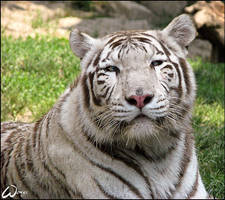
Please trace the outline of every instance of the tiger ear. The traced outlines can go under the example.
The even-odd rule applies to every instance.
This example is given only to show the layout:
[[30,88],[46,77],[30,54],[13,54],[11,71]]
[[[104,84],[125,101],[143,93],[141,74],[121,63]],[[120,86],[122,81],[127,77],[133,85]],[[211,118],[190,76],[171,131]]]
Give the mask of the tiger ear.
[[192,40],[196,37],[197,33],[194,25],[190,17],[187,14],[183,14],[173,19],[172,21],[162,32],[165,36],[169,36],[173,38],[180,46],[185,47],[189,45]]
[[85,55],[91,48],[94,43],[95,39],[88,35],[79,31],[78,29],[75,29],[71,31],[69,39],[70,46],[72,50],[75,55],[82,59]]

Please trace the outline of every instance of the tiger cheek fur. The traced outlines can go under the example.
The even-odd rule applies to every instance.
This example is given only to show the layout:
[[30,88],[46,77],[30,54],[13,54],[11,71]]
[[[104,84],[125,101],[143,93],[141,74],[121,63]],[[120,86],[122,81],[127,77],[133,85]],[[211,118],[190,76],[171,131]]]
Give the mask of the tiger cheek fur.
[[73,84],[62,95],[50,111],[37,122],[32,124],[8,122],[2,123],[1,158],[1,183],[2,193],[9,185],[14,185],[20,191],[27,192],[15,197],[30,198],[108,198],[171,199],[210,198],[202,182],[198,167],[191,124],[191,115],[196,89],[194,75],[190,66],[186,60],[186,52],[185,48],[195,37],[195,29],[191,20],[187,15],[181,15],[173,20],[163,31],[125,31],[113,33],[102,38],[95,39],[77,30],[73,30],[70,35],[70,46],[75,55],[81,58],[81,74]]

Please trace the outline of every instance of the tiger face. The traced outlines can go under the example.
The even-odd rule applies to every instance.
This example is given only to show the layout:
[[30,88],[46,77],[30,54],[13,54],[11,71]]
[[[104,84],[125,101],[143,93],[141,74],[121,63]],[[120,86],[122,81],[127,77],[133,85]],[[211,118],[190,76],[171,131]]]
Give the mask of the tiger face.
[[127,135],[131,138],[144,138],[157,132],[166,126],[175,126],[177,120],[181,120],[185,118],[184,116],[189,114],[195,97],[195,86],[193,73],[185,58],[187,51],[185,47],[195,38],[195,29],[190,18],[186,15],[181,15],[173,20],[163,31],[127,31],[114,33],[99,39],[95,39],[77,30],[72,31],[70,37],[70,44],[74,53],[81,58],[83,92],[85,95],[85,105],[91,117],[91,121],[101,130],[111,136],[116,137]]

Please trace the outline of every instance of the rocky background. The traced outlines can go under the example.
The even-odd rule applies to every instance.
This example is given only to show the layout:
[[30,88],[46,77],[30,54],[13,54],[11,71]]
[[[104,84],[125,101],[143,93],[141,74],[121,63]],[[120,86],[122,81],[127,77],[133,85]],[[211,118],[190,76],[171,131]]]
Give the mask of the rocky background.
[[51,36],[69,38],[69,32],[75,27],[89,34],[94,37],[100,37],[112,32],[121,30],[142,29],[161,29],[167,25],[174,17],[186,12],[192,16],[198,30],[198,37],[189,47],[189,57],[192,58],[199,56],[206,60],[210,60],[216,62],[224,61],[219,54],[224,48],[224,3],[221,1],[215,5],[209,2],[200,1],[204,3],[196,6],[196,1],[92,1],[76,1],[72,2],[54,1],[37,1],[33,2],[29,1],[14,1],[8,2],[1,2],[1,32],[7,35],[11,35],[16,38],[21,37],[25,38],[28,36],[35,37],[36,34],[45,35],[51,34]]

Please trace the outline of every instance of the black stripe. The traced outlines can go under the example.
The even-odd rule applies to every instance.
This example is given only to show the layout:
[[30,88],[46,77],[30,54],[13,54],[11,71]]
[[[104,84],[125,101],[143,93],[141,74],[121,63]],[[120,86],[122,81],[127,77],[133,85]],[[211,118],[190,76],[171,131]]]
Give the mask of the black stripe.
[[[63,187],[61,187],[67,190],[68,188],[68,193],[70,193],[71,191],[72,195],[72,196],[76,196],[78,193],[79,197],[81,193],[76,191],[78,190],[77,189],[75,190],[77,194],[75,194],[73,190],[70,186],[65,183],[65,174],[52,162],[51,158],[48,153],[48,150],[46,153],[48,158],[48,162],[49,166],[50,166],[57,171],[57,173],[61,176],[61,180],[56,177],[58,176],[55,176],[60,183],[62,180],[63,184]],[[46,133],[49,132],[49,127],[48,128],[47,126]]]
[[82,85],[83,93],[84,107],[88,108],[89,110],[90,102],[90,97],[89,90],[87,84],[86,80],[87,82],[87,77],[85,74],[82,78]]
[[[52,179],[51,182],[53,179],[53,183],[57,183],[57,186],[60,186],[61,189],[63,189],[67,196],[70,197],[70,194],[68,190],[65,185],[63,185],[59,179],[55,176],[49,168],[47,164],[47,161],[44,155],[43,156],[44,152],[43,145],[41,140],[39,138],[40,151],[43,153],[38,153],[39,160],[44,169],[49,173]],[[50,188],[44,184],[43,186],[42,182],[40,185],[45,189],[43,190],[50,192],[48,189]],[[61,194],[57,194],[57,196],[59,195]],[[48,180],[50,181],[49,178]],[[57,191],[59,191],[58,189]],[[34,167],[35,169],[35,166]]]
[[132,39],[135,39],[139,41],[140,42],[147,43],[151,45],[152,45],[152,41],[150,39],[141,37],[132,37]]
[[67,140],[73,147],[75,151],[79,153],[82,157],[88,161],[93,165],[110,174],[116,177],[117,178],[126,185],[127,185],[132,192],[136,194],[139,198],[143,199],[143,197],[135,186],[134,186],[122,177],[111,169],[112,168],[105,167],[101,165],[98,163],[97,163],[89,158],[86,154],[86,153],[83,152],[77,148],[68,137],[65,133],[66,132],[63,132],[65,136],[66,139],[67,137]]
[[[50,164],[58,173],[59,175],[60,173],[60,175],[64,181],[65,179],[65,174],[55,165],[53,163],[50,156],[49,155],[47,150],[46,152],[48,159],[48,160]],[[47,127],[46,133],[50,132],[49,131],[49,127]]]
[[123,104],[117,103],[112,103],[112,105],[117,106],[123,106]]
[[[59,184],[57,185],[61,185],[61,188],[63,188],[69,198],[70,195],[67,189],[62,185],[61,184],[60,180],[59,182],[58,180],[48,167],[45,162],[47,162],[46,161],[43,154],[44,153],[43,149],[43,145],[41,141],[41,137],[42,129],[43,124],[47,115],[45,115],[45,117],[39,124],[39,131],[38,146],[33,148],[34,151],[32,152],[35,152],[39,159],[39,163],[42,165],[43,169],[47,171],[53,179],[53,180]],[[32,177],[39,177],[41,176],[38,170],[36,170],[36,165],[33,165],[33,161],[31,161],[35,158],[31,158],[30,160],[29,158],[29,163],[27,162],[28,171],[29,170],[33,172],[31,173],[35,175]],[[43,182],[40,182],[40,179],[36,179],[34,178],[37,184],[44,190],[48,192],[49,192],[49,186],[48,186],[44,183],[43,185]],[[25,152],[28,153],[27,155],[29,155],[28,151],[29,152],[27,148],[25,148]],[[38,161],[36,157],[35,159]],[[37,148],[38,152],[36,150]],[[59,191],[58,189],[57,191]],[[59,193],[58,195],[60,195]]]
[[101,56],[101,54],[103,50],[102,48],[98,53],[95,59],[93,64],[95,65],[93,66],[97,66]]
[[17,122],[2,122],[1,125],[1,134],[9,133],[8,132],[8,130],[14,129],[24,125],[25,124],[27,123]]
[[165,98],[161,99],[159,99],[156,103],[162,102],[163,101],[167,99]]
[[171,197],[169,198],[172,198],[175,192],[180,187],[181,187],[184,177],[185,174],[191,160],[192,154],[193,138],[193,134],[192,136],[191,132],[186,132],[185,136],[185,140],[183,152],[183,156],[181,162],[180,170],[178,176],[178,180],[175,184],[175,190],[171,191]]
[[191,88],[190,84],[190,80],[188,72],[188,68],[186,62],[183,58],[179,58],[179,62],[182,70],[183,70],[184,79],[186,86],[188,96],[190,93],[190,86]]
[[12,132],[11,132],[5,141],[5,147],[7,144],[7,148],[6,148],[2,151],[1,152],[1,185],[1,190],[4,186],[6,188],[8,185],[7,186],[8,180],[7,176],[8,172],[8,166],[11,160],[12,158],[13,160],[12,154],[14,146],[11,144],[15,143],[13,142],[16,138],[17,134],[13,134],[18,132],[16,131]]
[[106,60],[109,60],[109,57],[112,51],[109,51],[107,55],[107,56],[103,59],[105,63]]
[[110,44],[109,48],[110,46],[112,50],[116,47],[122,44],[123,41],[128,40],[126,39],[127,38],[118,40],[115,42],[111,44]]
[[144,151],[145,150],[138,145],[136,145],[135,148],[134,152],[137,154],[141,155],[142,156],[147,160],[151,162],[155,162],[156,161],[153,157],[146,153],[148,152]]
[[[145,36],[151,37],[157,41],[162,47],[164,51],[168,57],[171,55],[167,48],[164,46],[162,42],[157,39],[157,38],[152,35],[145,33],[140,33],[143,35],[147,35]],[[164,54],[164,53],[163,52],[163,54]]]
[[154,199],[153,193],[151,187],[151,185],[148,178],[143,172],[140,167],[140,163],[133,157],[131,156],[121,149],[120,151],[116,146],[112,145],[102,144],[98,145],[94,145],[92,139],[83,131],[84,135],[88,141],[92,144],[94,148],[98,148],[101,152],[113,158],[113,159],[117,159],[119,161],[123,162],[126,166],[131,168],[143,178],[150,192],[150,194],[149,195]]
[[[20,165],[20,167],[19,167],[17,162],[20,160],[21,164],[24,165],[24,162],[20,159],[22,159],[21,150],[21,142],[20,140],[18,144],[19,146],[17,161],[16,158],[14,163],[15,165],[15,171],[17,172],[17,176],[18,176],[20,181],[24,186],[26,189],[26,191],[34,196],[34,197],[39,198],[39,195],[35,192],[32,190],[31,189],[24,179],[25,169],[25,167]],[[19,187],[18,190],[21,190]]]
[[[180,99],[181,95],[182,97],[183,90],[182,92],[181,77],[181,73],[179,67],[180,66],[176,63],[171,61],[171,59],[169,57],[171,54],[164,44],[160,41],[159,41],[155,38],[157,40],[160,44],[166,54],[166,55],[168,59],[174,66],[175,67],[178,74],[179,82],[178,89],[177,91]],[[178,100],[177,104],[178,103],[180,103],[180,100]],[[151,36],[152,37],[154,38],[155,37]]]
[[41,151],[40,152],[41,141],[41,137],[43,124],[45,120],[47,115],[46,114],[39,125],[39,130],[38,134],[39,132],[38,136],[38,140],[36,150],[39,152],[37,152],[40,157]]
[[107,86],[108,85],[103,85],[105,86],[99,91],[102,92]]
[[[71,191],[74,194],[73,190],[67,186],[66,187],[65,183],[66,182],[62,183],[62,180],[58,179],[57,176],[55,176],[49,168],[49,167],[46,162],[47,161],[42,162],[44,169],[49,173],[53,180],[53,183],[56,183],[57,186],[59,186],[60,190],[57,190],[57,192],[61,193],[60,192],[61,189],[62,192],[62,190],[66,193],[67,197],[71,197],[70,192]],[[44,188],[49,192],[47,189],[49,188],[45,186]],[[70,189],[70,191],[69,190],[67,189]],[[58,193],[57,196],[59,195]]]
[[104,98],[106,97],[108,92],[110,88],[111,87],[108,87],[103,95],[100,96]]
[[142,47],[147,54],[147,48],[146,50],[145,46],[142,46]]
[[121,47],[118,53],[118,59],[122,58],[121,57],[121,53],[122,49]]
[[[44,117],[40,123],[39,122],[38,137],[37,146],[33,147],[33,153],[31,158],[31,162],[28,164],[32,165],[30,167],[33,177],[40,177],[42,175],[39,172],[39,171],[33,161],[35,158],[35,160],[40,162],[43,167],[45,170],[45,166],[43,162],[41,161],[46,159],[42,159],[41,156],[43,157],[43,151],[42,153],[43,149],[41,152],[42,144],[41,146],[41,142],[40,138],[41,140],[42,127],[44,122],[45,116]],[[41,187],[44,191],[48,191],[48,188],[45,183],[43,185],[43,182],[40,182],[40,179],[36,179],[34,178],[34,179],[40,188]],[[33,154],[36,154],[34,159]],[[36,139],[37,141],[37,136]]]
[[[162,106],[154,108],[151,108],[151,110],[158,110],[163,108],[167,106],[163,105]],[[157,111],[157,113],[158,113],[158,112]]]
[[[138,154],[138,155],[143,157],[150,162],[160,162],[168,156],[168,154],[170,154],[175,150],[176,146],[177,145],[173,145],[167,148],[169,149],[165,152],[159,153],[161,154],[152,151],[152,156],[147,153],[149,152],[147,152],[142,148],[138,145],[136,145],[135,148],[134,153]],[[157,123],[162,123],[163,121],[161,122],[157,121]],[[179,135],[178,137],[175,139],[179,139]],[[157,119],[160,120],[160,119],[161,118]]]
[[160,44],[163,49],[163,50],[167,56],[168,58],[171,54],[167,48],[166,47],[161,41],[157,40]]
[[186,104],[183,103],[182,106],[182,108],[180,108],[181,112],[180,110],[181,114],[180,118],[183,119],[184,118],[184,114],[185,116],[189,110],[190,111],[191,108],[190,105]]
[[121,110],[112,110],[115,112],[123,113],[127,113],[131,111]]
[[[29,147],[32,147],[32,142],[30,138],[29,137],[29,142],[26,142],[25,149],[26,160],[25,164],[26,164],[28,170],[32,172],[33,175],[34,173],[34,177],[38,177],[39,176],[34,169],[33,164],[33,159],[30,153],[32,152],[32,149]],[[35,152],[34,148],[33,151],[34,152]]]
[[[175,74],[171,73],[166,74],[171,78],[175,77],[174,76],[174,75]],[[170,78],[170,80],[171,80],[171,79]]]
[[40,127],[40,124],[45,117],[45,115],[43,115],[36,123],[35,121],[35,125],[32,133],[33,144],[33,148],[36,148],[34,147],[38,144],[36,144],[37,136],[38,133],[37,133]]
[[162,70],[166,68],[170,68],[168,69],[173,70],[173,67],[171,65],[167,65],[162,68],[160,69]]
[[[152,35],[145,33],[141,33],[141,34],[146,36],[149,37],[153,38],[154,39],[159,43],[162,45],[162,43]],[[155,48],[157,51],[156,55],[157,54],[158,55],[159,54],[163,55],[164,53],[158,49],[155,45],[151,43]],[[166,55],[168,52],[168,55],[170,55],[169,51],[166,49],[165,50]],[[163,49],[164,51],[164,48]]]
[[180,139],[180,135],[179,132],[170,130],[169,133],[170,136],[179,140]]
[[[47,115],[47,125],[46,126],[48,130],[49,128],[49,124],[53,114],[53,112],[51,109]],[[48,131],[46,131],[46,136],[48,139]]]
[[[127,44],[123,44],[121,47],[121,48],[118,53],[118,58],[120,59],[122,55],[121,56],[122,50],[124,50],[127,46]],[[124,53],[124,52],[123,51],[123,53]]]
[[120,35],[117,35],[115,36],[109,40],[106,44],[107,45],[114,41],[116,39],[120,37]]
[[92,96],[93,103],[97,106],[101,106],[101,104],[99,103],[101,103],[100,99],[97,99],[94,93],[93,88],[93,80],[95,73],[89,73],[89,80],[91,88],[90,88]]
[[104,73],[99,73],[98,75],[97,73],[97,78],[99,78],[101,76],[110,76]]
[[152,189],[152,187],[147,176],[144,174],[140,167],[141,164],[133,157],[128,154],[124,151],[121,151],[122,154],[118,153],[114,153],[114,158],[115,158],[127,165],[127,166],[132,168],[133,169],[142,177],[143,177],[146,184],[148,188],[150,193],[149,196],[153,199],[155,199]]
[[187,200],[188,199],[192,198],[195,194],[198,188],[198,183],[199,185],[198,180],[199,176],[198,178],[199,174],[198,176],[198,170],[197,168],[196,174],[196,178],[194,183],[190,192],[187,196]]
[[110,194],[104,190],[103,186],[99,183],[97,179],[93,178],[94,181],[98,187],[105,196],[110,199],[118,199],[118,197],[113,196],[115,195]]
[[129,187],[129,189],[139,197],[139,198],[144,199],[144,198],[138,190],[138,189],[125,179],[110,168],[106,167],[103,166],[98,163],[97,163],[93,161],[88,158],[87,157],[92,164],[98,167],[104,171],[105,171],[119,179],[119,180]]
[[139,33],[142,35],[149,37],[153,37],[154,39],[156,38],[151,35],[147,33]]
[[[179,82],[178,88],[177,89],[179,90],[177,90],[179,97],[180,98],[181,97],[183,92],[181,82],[181,75],[178,64],[171,61],[170,61],[175,67],[178,74]],[[180,99],[177,101],[177,104],[180,103]]]
[[161,83],[161,84],[168,94],[169,92],[169,90],[165,87],[167,86],[163,86],[165,85]]

